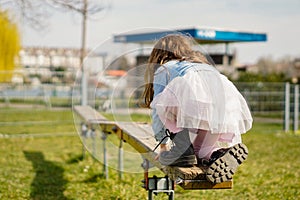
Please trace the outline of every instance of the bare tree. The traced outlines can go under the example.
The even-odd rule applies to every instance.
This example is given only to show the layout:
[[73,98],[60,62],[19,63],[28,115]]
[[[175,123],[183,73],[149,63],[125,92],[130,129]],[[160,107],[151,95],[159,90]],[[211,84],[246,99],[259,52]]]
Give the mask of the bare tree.
[[109,0],[105,1],[97,0],[2,0],[0,3],[0,8],[9,9],[13,10],[18,15],[23,19],[22,21],[29,24],[33,28],[36,30],[41,30],[45,28],[48,24],[48,20],[47,20],[50,16],[49,7],[66,12],[74,12],[82,16],[82,26],[81,49],[81,56],[80,60],[82,64],[86,49],[86,33],[87,19],[92,18],[106,9],[110,7]]
[[92,3],[87,0],[47,0],[53,5],[61,7],[68,10],[74,11],[78,13],[82,16],[82,28],[81,47],[80,60],[82,76],[81,85],[81,93],[82,97],[81,102],[82,105],[87,105],[88,94],[87,89],[87,80],[85,70],[83,64],[83,60],[86,54],[86,31],[87,21],[88,17],[92,16],[104,10],[104,7],[101,5]]
[[82,75],[81,86],[81,93],[82,97],[81,102],[82,106],[87,104],[88,95],[87,88],[87,80],[85,70],[83,65],[83,61],[86,54],[86,35],[87,19],[98,13],[103,11],[105,7],[103,5],[95,3],[96,2],[85,0],[48,0],[48,2],[52,5],[60,7],[67,10],[68,11],[73,11],[79,13],[82,17],[82,26],[81,45],[80,62]]
[[40,30],[44,29],[47,25],[47,18],[49,18],[50,14],[45,6],[45,2],[38,0],[4,0],[0,1],[0,8],[4,9],[5,10],[9,10],[14,12],[15,16],[19,17],[21,21],[27,23],[31,27],[36,30]]
[[81,15],[82,19],[82,28],[81,43],[80,64],[82,72],[82,103],[83,105],[87,104],[86,84],[85,75],[85,71],[83,65],[83,61],[86,54],[86,41],[87,19],[92,17],[101,12],[108,6],[102,1],[101,2],[93,0],[5,0],[0,3],[0,7],[11,7],[17,10],[21,15],[33,28],[37,29],[41,29],[45,23],[45,18],[47,18],[49,14],[47,11],[46,6],[49,6],[69,12],[70,11],[75,12]]

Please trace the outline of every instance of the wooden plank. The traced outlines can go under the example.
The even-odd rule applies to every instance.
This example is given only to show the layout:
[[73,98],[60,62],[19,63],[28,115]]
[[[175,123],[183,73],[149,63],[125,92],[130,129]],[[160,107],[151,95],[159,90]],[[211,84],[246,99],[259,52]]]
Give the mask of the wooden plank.
[[152,130],[150,126],[146,124],[141,124],[128,122],[125,122],[121,123],[117,123],[118,130],[117,134],[119,138],[123,140],[130,145],[137,151],[142,154],[143,157],[147,159],[154,165],[161,170],[165,167],[161,165],[155,158],[158,153],[158,149],[154,152],[153,153],[154,146],[155,148],[156,143],[155,139],[154,139]]
[[196,190],[213,189],[232,189],[233,185],[233,181],[229,181],[216,184],[214,184],[206,180],[184,180],[183,182],[178,184],[180,186],[184,189],[187,190]]
[[118,137],[126,142],[138,151],[144,158],[148,159],[151,163],[162,171],[167,175],[173,180],[177,182],[184,189],[230,189],[233,185],[233,181],[230,181],[217,184],[213,184],[205,179],[205,174],[206,168],[197,166],[189,167],[164,166],[159,163],[155,158],[158,153],[158,149],[155,153],[153,150],[157,143],[154,138],[151,126],[149,124],[145,124],[130,122],[115,122],[109,121],[103,116],[95,110],[88,106],[75,106],[74,109],[77,114],[87,123],[99,125],[103,131],[111,132],[117,134]]
[[114,132],[112,131],[115,130],[116,126],[115,125],[116,123],[112,121],[107,120],[106,118],[94,109],[93,109],[89,106],[74,106],[74,110],[77,115],[89,126],[91,125],[95,125],[100,126],[102,131],[108,133]]
[[98,112],[90,107],[91,106],[74,106],[74,110],[81,118],[83,120],[87,123],[90,124],[114,124],[116,123],[108,120]]

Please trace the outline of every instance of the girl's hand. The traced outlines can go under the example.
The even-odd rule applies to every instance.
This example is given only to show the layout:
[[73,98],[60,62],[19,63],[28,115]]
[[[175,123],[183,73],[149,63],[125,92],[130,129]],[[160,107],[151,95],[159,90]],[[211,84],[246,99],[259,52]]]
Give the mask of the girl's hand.
[[160,153],[164,152],[162,151],[167,151],[167,145],[165,144],[160,144],[160,152],[155,158],[155,160],[158,160],[160,155]]

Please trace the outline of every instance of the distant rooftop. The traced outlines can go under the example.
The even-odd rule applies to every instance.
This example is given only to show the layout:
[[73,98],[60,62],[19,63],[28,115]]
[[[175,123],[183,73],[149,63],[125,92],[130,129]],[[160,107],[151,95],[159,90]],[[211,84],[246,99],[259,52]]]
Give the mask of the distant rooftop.
[[164,36],[169,34],[180,33],[187,34],[193,37],[197,42],[202,44],[219,43],[247,42],[263,42],[267,41],[267,33],[260,33],[241,31],[225,30],[221,29],[209,28],[188,28],[186,29],[168,30],[164,31],[148,32],[134,32],[126,34],[120,34],[114,35],[114,42],[121,43],[152,43]]

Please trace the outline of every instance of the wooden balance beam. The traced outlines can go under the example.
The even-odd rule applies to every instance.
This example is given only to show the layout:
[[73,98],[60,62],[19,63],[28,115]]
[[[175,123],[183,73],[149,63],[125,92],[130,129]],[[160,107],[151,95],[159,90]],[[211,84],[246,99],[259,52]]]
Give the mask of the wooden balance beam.
[[124,141],[130,145],[152,164],[158,168],[169,177],[173,181],[184,189],[188,190],[193,189],[231,189],[233,185],[233,181],[229,181],[216,184],[214,184],[206,180],[205,175],[206,168],[197,166],[189,167],[163,166],[154,158],[158,153],[158,151],[152,152],[157,143],[153,136],[154,134],[150,125],[146,124],[130,122],[116,122],[107,120],[107,119],[94,109],[89,106],[75,106],[74,109],[75,113],[88,125],[95,125],[99,126],[103,132],[108,132],[116,134],[120,139]]

